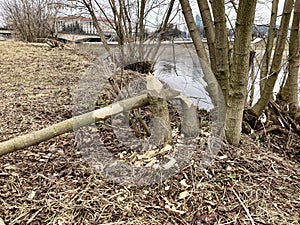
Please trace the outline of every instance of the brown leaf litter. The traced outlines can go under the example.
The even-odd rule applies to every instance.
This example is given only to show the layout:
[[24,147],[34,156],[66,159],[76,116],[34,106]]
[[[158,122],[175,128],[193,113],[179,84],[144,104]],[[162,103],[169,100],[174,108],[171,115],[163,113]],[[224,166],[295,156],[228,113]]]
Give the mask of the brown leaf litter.
[[[167,225],[180,224],[300,224],[300,172],[299,161],[285,153],[293,150],[287,150],[282,136],[274,135],[267,139],[253,140],[247,136],[243,136],[241,148],[224,145],[213,164],[205,170],[199,169],[199,159],[196,155],[194,160],[180,172],[158,184],[142,187],[128,187],[119,185],[103,178],[90,167],[82,158],[76,146],[73,133],[69,133],[35,146],[5,156],[0,159],[0,224],[95,224],[99,225],[132,224],[163,224]],[[91,61],[83,55],[69,50],[50,49],[45,46],[32,46],[24,43],[8,42],[0,42],[0,110],[0,140],[3,141],[13,137],[43,128],[72,116],[72,100],[74,87]],[[290,148],[300,146],[299,136],[294,135]]]

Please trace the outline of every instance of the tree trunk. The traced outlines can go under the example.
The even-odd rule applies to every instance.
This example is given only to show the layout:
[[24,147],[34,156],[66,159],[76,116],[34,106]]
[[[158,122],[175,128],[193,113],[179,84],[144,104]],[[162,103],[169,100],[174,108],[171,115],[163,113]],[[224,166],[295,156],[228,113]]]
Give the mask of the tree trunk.
[[163,98],[151,96],[149,96],[149,102],[150,104],[153,117],[153,129],[150,138],[149,142],[153,145],[157,146],[161,145],[165,146],[169,141],[172,137],[170,121],[169,116],[168,104],[166,100]]
[[188,0],[180,0],[180,2],[182,9],[188,28],[189,31],[200,62],[201,68],[203,71],[204,79],[207,84],[207,90],[210,96],[215,107],[221,107],[224,101],[224,99],[214,75],[210,66],[208,57],[199,32],[196,25],[193,17],[192,10],[190,4]]
[[17,150],[25,148],[42,142],[65,133],[70,132],[77,128],[94,123],[100,120],[103,120],[107,118],[112,115],[117,114],[123,111],[127,111],[136,108],[144,106],[150,103],[147,94],[139,96],[117,102],[105,107],[82,115],[74,117],[48,127],[41,130],[20,136],[0,143],[0,156],[13,152]]
[[225,9],[224,1],[222,0],[216,0],[212,1],[212,7],[214,16],[215,32],[215,44],[216,52],[215,50],[216,58],[216,71],[215,75],[222,90],[225,100],[225,102],[227,98],[227,94],[229,83],[229,77],[230,71],[229,71],[228,48],[228,41],[226,24]]
[[286,81],[283,87],[281,88],[280,93],[280,98],[287,104],[291,104],[298,105],[298,88],[299,66],[300,62],[299,45],[299,35],[300,13],[300,0],[296,0],[294,8],[294,13],[291,31],[290,37],[289,48],[289,55],[288,76]]
[[278,7],[279,0],[273,0],[272,5],[271,16],[270,20],[270,24],[268,32],[268,36],[266,45],[266,49],[264,54],[263,56],[261,69],[260,76],[260,93],[262,93],[265,85],[265,80],[267,76],[271,62],[271,55],[274,44],[274,41],[276,29],[276,23],[277,19]]
[[284,49],[285,49],[290,18],[293,7],[293,0],[286,0],[284,6],[283,13],[281,21],[279,35],[276,44],[275,50],[271,67],[270,72],[267,79],[266,80],[263,91],[260,98],[256,104],[252,107],[253,113],[257,116],[259,116],[267,106],[270,100],[272,99],[274,86],[276,82],[279,73],[281,69],[281,64],[283,56]]
[[228,94],[226,116],[227,116],[226,120],[225,131],[226,138],[229,143],[234,145],[238,145],[240,141],[241,134],[242,122],[245,100],[247,96],[247,85],[248,81],[249,61],[250,45],[251,37],[256,5],[257,1],[240,0],[237,15],[234,46],[233,47],[233,57],[231,70],[230,83],[230,88]]
[[96,16],[92,5],[90,5],[92,4],[86,1],[88,0],[83,0],[84,5],[85,5],[89,12],[91,16],[93,21],[93,25],[94,25],[101,40],[105,49],[110,56],[111,56],[111,50],[108,44],[104,34],[98,22],[98,20]]
[[200,34],[195,23],[189,1],[187,0],[180,0],[180,2],[185,19],[197,53],[203,74],[203,79],[207,84],[206,89],[212,101],[214,108],[216,112],[217,123],[216,130],[212,132],[218,133],[218,135],[222,136],[223,131],[223,126],[225,119],[226,115],[224,101],[224,97],[219,85],[210,66],[207,54],[201,39]]
[[209,50],[210,62],[212,70],[215,75],[216,71],[216,58],[215,39],[215,30],[211,14],[208,2],[206,1],[208,0],[197,0],[198,5],[201,15],[203,21],[204,29],[207,40],[207,42]]
[[190,99],[182,97],[180,100],[181,100],[182,110],[182,118],[181,133],[184,134],[185,137],[195,137],[199,135],[199,122],[197,108]]
[[139,55],[140,59],[144,59],[144,42],[143,44],[145,32],[144,21],[145,14],[146,0],[141,0],[141,4],[139,18]]
[[169,6],[165,17],[161,25],[160,30],[159,37],[157,43],[153,49],[148,53],[150,54],[151,52],[151,60],[154,61],[156,60],[159,49],[161,47],[161,43],[164,37],[167,26],[172,12],[174,6],[175,0],[171,0],[169,4]]
[[209,61],[208,56],[206,52],[205,48],[198,30],[194,20],[192,10],[190,4],[188,0],[180,0],[180,5],[181,3],[183,13],[192,39],[194,43],[194,44],[197,54],[204,63],[206,63],[206,65],[209,65]]

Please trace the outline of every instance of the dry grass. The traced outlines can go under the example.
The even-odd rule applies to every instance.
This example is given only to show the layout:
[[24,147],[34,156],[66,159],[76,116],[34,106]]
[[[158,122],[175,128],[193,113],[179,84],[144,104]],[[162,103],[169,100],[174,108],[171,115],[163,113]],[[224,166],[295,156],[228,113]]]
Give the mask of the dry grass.
[[[74,140],[74,133],[69,133],[32,147],[0,158],[0,216],[6,224],[95,224],[100,225],[135,224],[151,225],[193,224],[300,224],[300,164],[285,158],[244,135],[241,148],[236,148],[228,145],[224,146],[212,166],[205,170],[200,170],[198,164],[200,159],[196,155],[193,163],[174,176],[158,184],[144,187],[125,187],[104,179],[98,174],[83,160]],[[25,133],[38,129],[70,117],[72,108],[72,92],[76,83],[89,64],[88,59],[71,51],[51,49],[12,42],[0,42],[0,72],[1,76],[0,89],[0,123],[1,141]],[[295,136],[294,143],[299,143],[299,137]]]

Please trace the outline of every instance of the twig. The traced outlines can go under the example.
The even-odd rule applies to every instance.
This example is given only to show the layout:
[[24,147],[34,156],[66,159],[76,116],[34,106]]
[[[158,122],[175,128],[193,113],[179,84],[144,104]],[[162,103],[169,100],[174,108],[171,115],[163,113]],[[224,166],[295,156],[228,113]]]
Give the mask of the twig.
[[117,222],[103,223],[98,225],[114,225],[123,224],[126,222],[124,221],[119,221],[121,222]]
[[236,220],[232,220],[234,221],[230,221],[225,223],[219,224],[222,225],[228,225],[226,224],[236,223]]
[[293,140],[293,133],[291,132],[291,128],[290,131],[288,133],[288,139],[286,145],[286,149],[290,149],[291,144]]
[[300,132],[300,129],[296,121],[290,117],[291,116],[287,114],[289,113],[283,112],[280,108],[280,107],[276,102],[272,101],[270,101],[269,105],[277,115],[279,115],[282,121],[286,127],[287,128],[288,128],[289,130],[290,126],[298,133]]
[[233,192],[244,209],[248,217],[249,218],[252,225],[255,225],[255,223],[248,209],[240,198],[238,194],[236,193],[234,189],[232,189]]
[[263,128],[263,129],[256,132],[252,134],[251,133],[251,137],[254,138],[260,135],[266,135],[268,133],[275,131],[280,131],[280,132],[285,134],[289,134],[289,131],[285,129],[278,125],[274,125],[272,126],[271,126],[267,128]]
[[30,224],[33,220],[44,208],[43,206],[42,208],[41,208],[33,214],[31,218],[28,220],[26,224]]

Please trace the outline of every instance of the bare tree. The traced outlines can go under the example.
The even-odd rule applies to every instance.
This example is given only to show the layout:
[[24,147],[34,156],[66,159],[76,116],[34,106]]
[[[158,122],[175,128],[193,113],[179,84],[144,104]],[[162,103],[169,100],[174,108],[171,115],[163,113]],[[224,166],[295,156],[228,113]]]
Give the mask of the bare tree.
[[18,37],[22,40],[30,42],[39,41],[40,38],[44,38],[46,37],[53,36],[55,32],[54,27],[54,19],[57,13],[57,9],[51,7],[54,0],[40,0],[36,1],[24,0],[9,0],[2,2],[1,6],[6,25],[11,28],[14,29]]
[[293,115],[295,113],[295,109],[298,109],[298,95],[298,85],[299,71],[300,57],[299,34],[300,12],[300,1],[296,0],[295,2],[293,20],[291,30],[289,46],[288,70],[288,75],[286,80],[279,93],[279,100],[283,102],[283,104],[289,105],[290,110]]
[[286,0],[284,6],[283,13],[280,26],[279,35],[276,42],[276,45],[273,57],[272,63],[270,63],[271,66],[265,81],[264,88],[260,98],[257,103],[256,103],[252,109],[255,115],[258,116],[263,112],[267,106],[270,100],[272,99],[274,86],[275,84],[281,69],[281,65],[283,57],[284,50],[286,45],[288,31],[290,19],[293,8],[293,0]]
[[[231,65],[228,58],[228,45],[226,32],[225,11],[224,2],[218,0],[213,2],[214,24],[210,22],[211,18],[206,18],[209,14],[207,7],[201,10],[202,16],[206,22],[207,30],[209,30],[213,38],[213,32],[215,36],[215,41],[211,41],[209,50],[214,52],[210,57],[212,57],[215,53],[215,59],[209,63],[216,63],[214,76],[215,75],[227,99],[226,122],[225,132],[228,142],[235,145],[238,145],[240,140],[243,115],[245,100],[247,96],[247,88],[249,64],[250,45],[252,28],[254,19],[256,5],[256,1],[240,0],[237,9],[237,17],[235,33],[235,40],[233,46],[232,64]],[[191,11],[190,3],[186,0],[180,0],[180,1],[185,18],[198,55],[201,60],[209,64],[208,57],[204,47],[199,33],[196,27]],[[211,77],[206,77],[208,85]],[[205,1],[197,1],[200,4]],[[214,64],[210,66],[214,69]],[[216,93],[211,93],[213,97]]]
[[[110,57],[118,67],[129,69],[136,69],[135,61],[139,63],[139,67],[150,66],[149,71],[151,71],[151,69],[157,56],[159,47],[164,35],[173,10],[175,0],[171,0],[170,3],[165,3],[161,0],[148,0],[136,1],[114,0],[103,1],[95,0],[70,0],[68,1],[79,4],[85,8],[92,18],[94,24],[107,52],[109,53]],[[163,18],[159,24],[157,24],[157,30],[159,30],[159,35],[156,44],[153,48],[144,48],[144,43],[148,38],[147,29],[149,16],[153,16],[153,12],[164,5],[168,5],[168,9],[164,14]],[[115,31],[118,43],[119,49],[118,55],[112,55],[111,49],[106,40],[103,32],[97,18],[100,14],[108,19],[113,17],[113,23],[110,24],[111,28]],[[151,100],[151,108],[156,117],[158,117],[164,122],[167,134],[167,139],[171,139],[171,129],[167,104],[165,100],[153,96]],[[132,67],[128,64],[134,63]],[[148,63],[143,64],[144,60]],[[160,130],[159,126],[156,130]],[[168,141],[166,139],[165,145]]]
[[267,76],[270,66],[272,50],[274,45],[275,34],[276,30],[276,24],[278,12],[278,8],[279,0],[274,0],[272,3],[271,15],[270,19],[270,23],[269,27],[267,40],[265,52],[263,57],[262,62],[260,77],[261,78],[260,85],[260,91],[262,94],[265,84],[265,80]]

